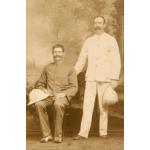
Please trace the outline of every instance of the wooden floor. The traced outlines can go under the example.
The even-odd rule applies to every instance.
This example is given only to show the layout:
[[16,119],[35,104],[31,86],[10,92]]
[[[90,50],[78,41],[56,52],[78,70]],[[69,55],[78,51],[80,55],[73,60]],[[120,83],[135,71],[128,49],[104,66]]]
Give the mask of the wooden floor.
[[85,140],[75,141],[74,142],[73,137],[64,137],[64,141],[60,144],[57,144],[53,142],[44,143],[40,143],[39,141],[40,139],[40,135],[38,134],[27,136],[27,150],[123,150],[124,144],[124,140],[123,133],[112,134],[106,139],[102,139],[97,136],[92,136]]

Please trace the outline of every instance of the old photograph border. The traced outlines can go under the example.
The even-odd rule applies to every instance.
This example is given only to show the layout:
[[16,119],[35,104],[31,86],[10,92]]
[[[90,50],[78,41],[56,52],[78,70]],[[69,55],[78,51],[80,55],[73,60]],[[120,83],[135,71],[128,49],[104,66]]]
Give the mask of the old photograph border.
[[[26,47],[25,40],[26,25],[25,21],[26,19],[25,0],[15,0],[13,1],[8,0],[1,2],[0,11],[1,23],[1,27],[0,31],[1,33],[0,38],[2,42],[0,46],[2,51],[1,53],[0,66],[2,70],[1,77],[1,104],[0,115],[1,121],[0,128],[1,132],[0,141],[0,145],[1,149],[11,150],[26,150],[26,130],[25,132],[26,125],[25,120],[26,122],[25,105],[26,104],[25,97],[26,67],[25,63],[26,59]],[[149,140],[150,124],[149,117],[150,111],[149,107],[150,103],[149,101],[150,97],[149,92],[149,84],[150,80],[149,75],[150,77],[149,71],[146,66],[150,63],[149,56],[149,52],[150,46],[145,43],[149,43],[149,28],[150,24],[149,19],[149,2],[147,1],[125,0],[125,59],[125,127],[125,150],[133,150],[150,149]],[[11,86],[11,90],[5,90],[10,88]]]

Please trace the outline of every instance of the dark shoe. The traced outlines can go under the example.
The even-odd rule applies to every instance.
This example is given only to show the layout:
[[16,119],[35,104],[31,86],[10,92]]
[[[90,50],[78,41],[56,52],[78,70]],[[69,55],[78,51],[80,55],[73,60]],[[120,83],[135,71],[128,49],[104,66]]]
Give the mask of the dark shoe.
[[87,139],[85,137],[78,135],[72,139],[76,140]]
[[54,142],[57,143],[62,143],[62,138],[60,137],[55,137]]
[[100,137],[104,139],[105,139],[109,136],[105,135],[101,135]]
[[48,136],[43,138],[39,141],[42,143],[47,143],[48,141],[52,141],[53,137],[52,139],[52,136]]

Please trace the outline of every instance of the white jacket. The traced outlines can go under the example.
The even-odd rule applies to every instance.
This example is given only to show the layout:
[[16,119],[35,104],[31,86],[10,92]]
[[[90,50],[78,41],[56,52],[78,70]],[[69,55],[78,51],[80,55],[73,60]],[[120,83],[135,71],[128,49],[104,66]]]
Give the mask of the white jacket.
[[84,43],[77,62],[75,66],[75,69],[78,75],[81,72],[85,65],[87,60],[87,64],[88,63],[86,74],[86,81],[109,81],[112,79],[118,80],[119,79],[121,64],[119,50],[117,42],[114,37],[104,32],[104,33],[99,36],[98,35],[94,35],[86,40],[85,43]]

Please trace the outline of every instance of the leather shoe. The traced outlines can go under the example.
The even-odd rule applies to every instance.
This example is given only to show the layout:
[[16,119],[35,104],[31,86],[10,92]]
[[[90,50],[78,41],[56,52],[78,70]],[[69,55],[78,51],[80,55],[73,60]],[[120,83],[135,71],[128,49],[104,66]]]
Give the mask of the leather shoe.
[[74,136],[74,140],[76,140],[87,139],[85,137],[78,135],[75,137]]
[[54,142],[57,143],[61,143],[62,142],[62,138],[60,137],[55,137]]
[[43,138],[39,141],[42,143],[47,143],[48,141],[52,141],[53,137],[52,139],[52,136],[48,136]]

